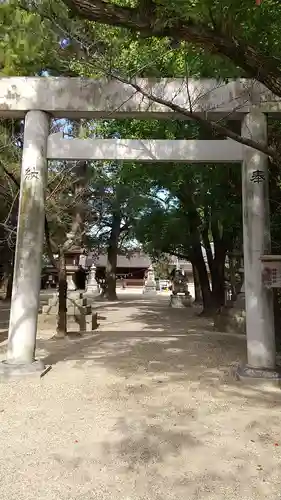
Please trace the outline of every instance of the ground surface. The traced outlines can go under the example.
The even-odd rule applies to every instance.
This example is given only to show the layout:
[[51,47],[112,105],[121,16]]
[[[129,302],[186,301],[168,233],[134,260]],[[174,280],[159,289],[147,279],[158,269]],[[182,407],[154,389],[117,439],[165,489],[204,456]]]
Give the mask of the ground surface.
[[[79,340],[54,341],[49,339],[53,332],[40,332],[37,353],[54,366],[43,379],[29,379],[0,384],[1,397],[0,404],[1,437],[0,448],[0,484],[1,500],[179,500],[206,499],[279,500],[281,476],[281,399],[279,390],[264,391],[245,387],[234,381],[230,374],[230,366],[242,360],[245,354],[245,341],[244,337],[214,333],[207,320],[199,319],[193,310],[175,310],[168,308],[168,298],[147,299],[124,296],[120,303],[99,303],[98,308],[101,318],[101,326],[97,333]],[[3,357],[5,352],[5,339],[1,345]],[[2,340],[5,335],[2,321]],[[2,307],[2,319],[6,313]]]

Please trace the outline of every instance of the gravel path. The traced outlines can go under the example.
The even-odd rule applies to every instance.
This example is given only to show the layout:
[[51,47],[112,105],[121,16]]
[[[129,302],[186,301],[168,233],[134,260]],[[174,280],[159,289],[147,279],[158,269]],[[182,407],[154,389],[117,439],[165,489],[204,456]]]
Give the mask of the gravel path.
[[[228,368],[244,358],[245,350],[245,339],[239,336],[213,333],[207,320],[196,317],[193,310],[170,310],[167,298],[146,300],[136,297],[125,297],[120,303],[100,303],[97,307],[102,318],[99,330],[93,335],[81,339],[54,341],[50,339],[51,332],[39,332],[38,354],[54,365],[52,369],[42,380],[33,378],[1,384],[0,418],[1,422],[0,467],[1,500],[180,500],[207,499],[280,500],[281,468],[280,393],[277,389],[265,392],[257,388],[247,388],[234,381]],[[5,353],[5,340],[1,352]]]

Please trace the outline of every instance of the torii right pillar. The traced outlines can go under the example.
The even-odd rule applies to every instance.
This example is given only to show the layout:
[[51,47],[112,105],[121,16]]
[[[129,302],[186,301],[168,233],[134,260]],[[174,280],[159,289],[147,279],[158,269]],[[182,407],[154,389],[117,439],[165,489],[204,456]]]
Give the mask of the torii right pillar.
[[[247,365],[238,368],[237,375],[240,380],[251,381],[276,381],[280,378],[276,366],[276,354],[272,290],[265,287],[263,283],[261,255],[270,254],[271,250],[268,180],[268,159],[265,154],[244,145],[244,155],[242,169],[243,226],[244,266],[246,310],[247,356]],[[260,143],[267,143],[267,117],[257,109],[253,109],[250,113],[246,115],[242,124],[242,135]]]

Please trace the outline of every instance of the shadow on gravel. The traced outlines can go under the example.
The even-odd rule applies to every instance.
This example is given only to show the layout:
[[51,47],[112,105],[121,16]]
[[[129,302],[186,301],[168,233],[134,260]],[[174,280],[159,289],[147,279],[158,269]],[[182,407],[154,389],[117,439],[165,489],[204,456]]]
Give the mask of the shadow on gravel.
[[[133,391],[145,390],[143,383],[136,383],[136,379],[153,379],[153,385],[156,391],[170,383],[189,383],[189,391],[203,389],[212,393],[218,393],[218,397],[225,397],[230,391],[233,397],[241,397],[241,393],[246,393],[248,389],[236,382],[231,372],[238,363],[246,361],[246,340],[244,336],[227,334],[213,331],[211,319],[199,317],[197,308],[175,309],[169,308],[169,298],[161,298],[161,300],[147,300],[135,298],[125,298],[115,303],[105,302],[97,303],[97,309],[103,329],[79,337],[75,336],[60,340],[38,338],[39,357],[43,351],[44,360],[47,365],[54,365],[62,362],[71,361],[74,367],[83,369],[85,361],[89,365],[100,365],[126,379],[134,379]],[[124,307],[130,312],[124,321],[128,330],[114,331],[114,326],[107,322],[109,316],[114,316],[114,311],[119,311]],[[257,388],[250,388],[247,394],[247,400],[258,400],[261,405],[275,404],[272,394],[265,394],[264,390]],[[142,324],[140,331],[130,329],[130,323]],[[0,342],[6,338],[7,330],[3,330],[0,336]]]
[[[198,311],[193,309],[173,310],[163,301],[162,303],[142,302],[134,311],[128,321],[143,322],[143,329],[139,331],[117,331],[106,329],[88,334],[80,339],[56,341],[39,339],[38,347],[48,353],[44,360],[46,364],[55,364],[59,362],[71,361],[74,367],[83,369],[84,363],[102,366],[129,381],[132,380],[131,388],[126,389],[135,392],[161,390],[169,384],[189,384],[189,391],[203,390],[219,398],[224,399],[230,396],[240,398],[244,394],[249,404],[274,405],[281,403],[276,401],[273,393],[267,393],[261,388],[248,388],[238,383],[233,376],[234,367],[240,362],[246,362],[246,339],[243,335],[228,334],[212,331],[210,319],[198,317]],[[102,310],[102,314],[120,309],[120,304],[106,304]]]

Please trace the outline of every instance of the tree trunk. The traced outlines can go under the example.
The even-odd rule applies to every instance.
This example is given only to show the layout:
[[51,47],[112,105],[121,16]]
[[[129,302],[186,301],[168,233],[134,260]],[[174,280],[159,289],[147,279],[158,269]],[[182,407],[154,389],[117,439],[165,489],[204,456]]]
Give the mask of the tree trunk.
[[116,287],[116,274],[117,252],[117,248],[116,248],[110,247],[112,248],[108,248],[108,259],[106,269],[106,289],[105,294],[109,301],[110,300],[117,300]]
[[71,234],[73,234],[74,239],[74,243],[78,245],[82,245],[84,232],[84,227],[85,209],[84,207],[85,189],[87,182],[87,161],[79,161],[76,165],[75,172],[77,179],[74,186],[75,206],[74,210],[71,230]]
[[195,299],[194,303],[198,304],[202,304],[202,293],[199,278],[197,269],[193,263],[192,265],[193,275],[194,285]]
[[121,217],[118,211],[113,214],[111,231],[108,245],[107,254],[108,259],[106,269],[106,297],[110,300],[117,300],[116,289],[116,270],[117,266],[118,246],[118,242],[120,234],[121,222]]
[[237,293],[236,274],[236,268],[235,264],[236,262],[235,257],[229,254],[228,256],[229,262],[229,274],[231,290],[231,301],[234,302],[236,301],[237,297]]
[[14,266],[15,254],[15,252],[13,252],[11,261],[7,267],[7,282],[6,289],[5,300],[9,300],[10,302],[12,295],[13,277]]
[[203,239],[203,243],[205,248],[207,259],[209,270],[212,277],[212,271],[214,260],[213,254],[209,238],[208,234],[208,230],[206,235],[206,231],[203,231],[202,234]]
[[214,258],[211,271],[212,281],[212,285],[213,299],[217,309],[225,305],[225,269],[226,247],[223,235],[221,235],[219,229],[217,221],[213,221],[211,225],[214,245]]
[[64,250],[60,249],[59,254],[59,259],[58,282],[58,307],[57,330],[57,337],[65,337],[67,333],[67,279],[66,270]]
[[221,307],[221,306],[225,305],[225,251],[216,256],[213,263],[212,278],[212,289],[213,301],[217,308]]
[[7,277],[7,282],[6,289],[5,300],[10,301],[12,296],[13,277],[13,269],[12,267]]
[[200,243],[193,247],[192,252],[193,253],[192,258],[193,265],[196,267],[198,273],[198,277],[200,284],[202,294],[203,308],[202,314],[209,314],[214,311],[215,307],[213,303],[213,299],[209,281],[209,278],[206,267],[202,252],[201,244]]
[[[76,161],[74,172],[76,177],[75,181],[73,185],[73,192],[75,203],[74,209],[72,215],[72,222],[70,234],[70,240],[72,240],[72,245],[82,246],[84,237],[85,213],[85,193],[87,182],[87,178],[88,166],[87,161],[83,160]],[[83,121],[79,120],[73,123],[73,130],[74,136],[79,138],[83,138]]]

